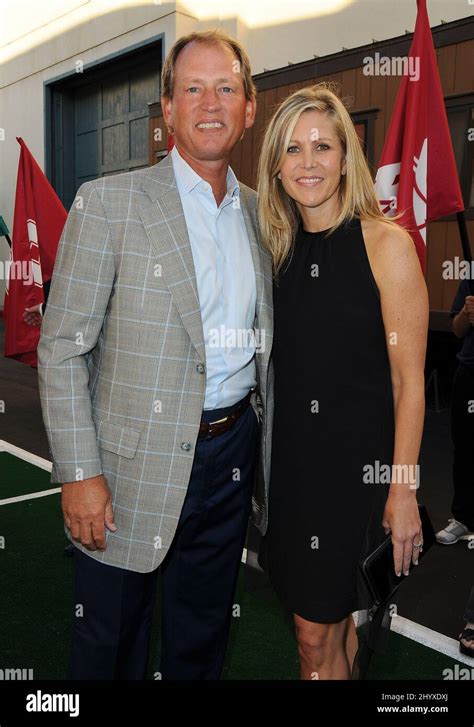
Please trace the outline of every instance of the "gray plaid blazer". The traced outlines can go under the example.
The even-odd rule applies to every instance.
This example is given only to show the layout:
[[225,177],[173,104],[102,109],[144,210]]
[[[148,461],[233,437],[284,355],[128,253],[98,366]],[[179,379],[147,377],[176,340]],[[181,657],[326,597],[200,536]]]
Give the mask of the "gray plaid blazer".
[[[116,533],[107,532],[107,550],[90,552],[73,540],[82,551],[107,564],[139,572],[150,572],[162,562],[171,544],[178,523],[191,472],[205,394],[205,347],[193,258],[183,211],[170,157],[150,168],[98,179],[80,186],[61,236],[38,348],[38,375],[42,410],[53,464],[51,483],[65,483],[104,474],[112,491]],[[265,335],[265,347],[256,356],[258,387],[251,401],[261,421],[261,446],[252,506],[252,519],[262,534],[266,530],[272,411],[272,390],[270,356],[272,337],[272,280],[271,257],[259,242],[256,214],[256,192],[241,184],[241,204],[250,242],[256,277],[257,297],[255,327]]]

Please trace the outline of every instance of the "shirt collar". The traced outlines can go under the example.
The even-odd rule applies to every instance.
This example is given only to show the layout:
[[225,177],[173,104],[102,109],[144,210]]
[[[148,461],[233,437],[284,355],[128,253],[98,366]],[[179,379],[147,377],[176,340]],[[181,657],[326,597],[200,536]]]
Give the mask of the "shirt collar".
[[[174,145],[170,153],[172,160],[175,177],[179,193],[184,196],[192,191],[201,183],[207,183],[203,179],[183,158],[179,153],[177,147]],[[226,178],[227,188],[227,193],[230,197],[240,195],[240,186],[235,174],[230,166],[228,166]]]

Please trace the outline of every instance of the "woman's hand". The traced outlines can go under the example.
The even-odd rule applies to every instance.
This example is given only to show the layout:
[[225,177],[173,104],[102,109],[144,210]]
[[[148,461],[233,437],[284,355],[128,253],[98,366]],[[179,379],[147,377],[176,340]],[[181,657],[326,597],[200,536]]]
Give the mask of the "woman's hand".
[[405,575],[408,575],[411,559],[416,566],[422,547],[415,547],[422,545],[423,539],[422,529],[416,497],[411,493],[389,495],[386,502],[382,524],[387,534],[391,532],[392,537],[395,573],[400,577],[402,570]]
[[26,307],[23,313],[23,319],[28,325],[33,326],[40,326],[42,322],[41,307],[42,304],[38,304],[32,307]]

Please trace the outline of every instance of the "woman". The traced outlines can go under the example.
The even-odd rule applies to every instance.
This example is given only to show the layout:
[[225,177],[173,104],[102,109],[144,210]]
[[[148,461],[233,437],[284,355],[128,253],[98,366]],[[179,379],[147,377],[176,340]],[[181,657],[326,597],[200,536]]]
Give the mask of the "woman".
[[[427,290],[412,239],[396,222],[385,220],[380,210],[371,176],[350,116],[341,101],[326,84],[300,89],[285,99],[276,111],[266,131],[259,166],[259,217],[263,240],[273,256],[275,329],[272,356],[275,375],[274,414],[268,531],[264,543],[264,558],[275,590],[294,616],[302,679],[349,679],[355,659],[357,638],[351,613],[366,606],[357,563],[391,531],[395,569],[398,574],[417,562],[423,539],[416,497],[416,470],[424,416],[424,369],[428,316]],[[376,475],[384,463],[390,467],[388,482]],[[408,479],[393,465],[410,465]]]

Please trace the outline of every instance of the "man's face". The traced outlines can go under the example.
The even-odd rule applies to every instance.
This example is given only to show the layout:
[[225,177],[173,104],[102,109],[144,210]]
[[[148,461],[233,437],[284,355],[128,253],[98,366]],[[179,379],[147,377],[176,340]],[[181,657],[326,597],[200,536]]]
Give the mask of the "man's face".
[[174,76],[173,98],[162,97],[162,106],[165,122],[172,131],[178,150],[182,156],[203,162],[208,161],[228,160],[234,147],[242,136],[245,130],[253,125],[256,111],[256,100],[248,101],[245,97],[243,80],[238,61],[230,49],[224,45],[209,46],[192,42],[181,51],[176,62]]

